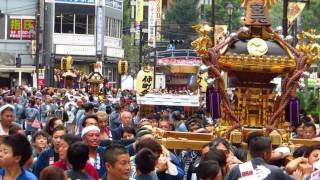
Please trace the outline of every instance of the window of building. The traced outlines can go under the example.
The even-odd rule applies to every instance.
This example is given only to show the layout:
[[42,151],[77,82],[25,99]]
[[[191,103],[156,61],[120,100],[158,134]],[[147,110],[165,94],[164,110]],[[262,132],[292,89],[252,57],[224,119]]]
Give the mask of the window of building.
[[120,20],[115,19],[107,17],[106,18],[106,33],[105,31],[106,36],[114,37],[117,38],[121,38],[122,26],[122,21]]
[[56,15],[55,20],[55,31],[53,32],[57,33],[61,33],[62,29],[62,25],[61,27],[62,23],[62,14],[58,15]]
[[95,30],[95,17],[94,15],[80,14],[60,14],[55,17],[55,33],[65,33],[84,34],[94,34]]
[[75,33],[78,34],[87,34],[87,15],[85,14],[78,14],[76,15],[75,16]]
[[95,30],[95,16],[91,15],[88,15],[88,34],[94,34]]
[[62,19],[62,33],[74,33],[74,14],[63,14]]

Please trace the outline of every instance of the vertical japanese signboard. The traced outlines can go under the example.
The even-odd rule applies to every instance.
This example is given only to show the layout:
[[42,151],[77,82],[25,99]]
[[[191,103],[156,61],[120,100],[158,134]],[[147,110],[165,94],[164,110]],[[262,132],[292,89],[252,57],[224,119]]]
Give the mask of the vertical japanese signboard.
[[156,17],[156,8],[155,4],[156,4],[154,0],[149,0],[148,11],[148,46],[153,47],[155,47],[155,43],[156,43],[155,39],[155,35],[156,31],[155,33],[156,18],[155,15]]
[[143,13],[144,9],[144,0],[136,0],[136,21],[141,22],[143,21],[144,11]]
[[156,24],[158,28],[157,27],[156,41],[160,41],[161,37],[160,31],[161,33],[161,27],[160,29],[161,25],[162,9],[162,0],[155,0],[155,11],[156,15],[155,16],[156,20]]
[[29,40],[33,39],[35,31],[36,21],[34,18],[35,17],[27,17],[11,16],[9,19],[10,28],[9,31],[9,38],[12,39],[18,39]]
[[103,6],[97,6],[96,13],[96,53],[97,57],[102,56],[104,48],[104,29],[105,25],[104,8]]

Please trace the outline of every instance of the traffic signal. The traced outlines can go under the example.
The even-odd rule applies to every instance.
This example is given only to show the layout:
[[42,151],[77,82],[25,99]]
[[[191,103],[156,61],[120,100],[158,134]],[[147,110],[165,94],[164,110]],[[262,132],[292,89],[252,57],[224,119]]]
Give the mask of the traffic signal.
[[170,44],[177,45],[182,45],[184,42],[184,40],[170,40]]
[[21,58],[19,54],[18,55],[16,58],[16,68],[20,68],[21,66]]

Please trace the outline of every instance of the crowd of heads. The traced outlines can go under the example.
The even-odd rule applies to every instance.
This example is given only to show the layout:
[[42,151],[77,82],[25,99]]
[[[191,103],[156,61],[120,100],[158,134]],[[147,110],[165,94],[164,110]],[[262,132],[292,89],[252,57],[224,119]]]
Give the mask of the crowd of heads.
[[[225,178],[232,179],[246,178],[240,173],[243,169],[243,164],[251,163],[255,174],[258,165],[270,170],[269,176],[282,177],[290,176],[297,179],[303,174],[306,178],[319,170],[320,146],[304,146],[294,149],[286,147],[272,147],[271,139],[258,132],[251,132],[245,141],[246,149],[241,146],[232,144],[225,138],[216,138],[199,150],[189,150],[168,149],[160,144],[155,138],[153,133],[155,129],[170,131],[205,133],[213,133],[214,125],[217,120],[211,118],[209,114],[201,107],[191,114],[183,109],[175,107],[160,107],[156,113],[146,112],[137,103],[135,94],[129,91],[107,91],[103,97],[96,97],[82,90],[65,90],[48,88],[41,91],[34,89],[20,88],[15,92],[2,93],[0,103],[0,176],[11,179],[5,172],[23,169],[25,177],[44,179],[82,179],[115,179],[119,180],[134,179],[195,179],[221,179]],[[291,128],[293,138],[317,139],[317,124],[310,118],[304,118],[299,126]]]

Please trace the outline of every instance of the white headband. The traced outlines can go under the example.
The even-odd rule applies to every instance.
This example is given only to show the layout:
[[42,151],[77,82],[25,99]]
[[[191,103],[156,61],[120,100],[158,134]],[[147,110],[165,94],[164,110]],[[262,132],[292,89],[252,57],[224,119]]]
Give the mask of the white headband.
[[15,113],[15,107],[13,105],[9,104],[6,104],[1,107],[0,108],[0,113],[4,112],[2,111],[8,108],[12,109]]
[[93,125],[89,125],[91,126],[88,126],[84,128],[83,129],[81,134],[81,138],[83,138],[83,136],[89,132],[94,130],[99,132],[100,134],[100,130],[97,126]]

